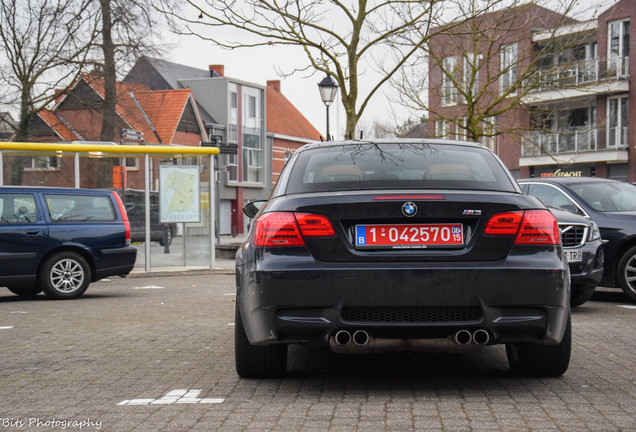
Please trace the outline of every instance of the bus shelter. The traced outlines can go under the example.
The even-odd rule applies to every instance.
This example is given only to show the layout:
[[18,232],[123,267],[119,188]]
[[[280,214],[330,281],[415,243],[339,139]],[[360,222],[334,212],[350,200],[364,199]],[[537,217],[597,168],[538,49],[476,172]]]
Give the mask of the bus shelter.
[[[116,190],[120,193],[128,211],[133,233],[136,226],[140,227],[138,235],[132,235],[133,244],[138,248],[138,268],[147,271],[163,268],[215,267],[216,220],[215,197],[216,181],[214,156],[220,152],[219,147],[209,147],[145,145],[127,145],[99,142],[46,143],[26,142],[0,142],[0,185],[9,185],[103,188]],[[170,232],[156,237],[155,226],[170,227]]]

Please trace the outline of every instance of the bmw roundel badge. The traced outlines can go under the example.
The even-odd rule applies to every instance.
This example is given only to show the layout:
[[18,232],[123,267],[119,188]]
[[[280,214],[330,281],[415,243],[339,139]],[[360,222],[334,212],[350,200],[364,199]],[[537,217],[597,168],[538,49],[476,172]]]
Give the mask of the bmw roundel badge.
[[411,202],[405,202],[402,207],[402,211],[405,216],[410,217],[414,216],[417,212],[417,207],[415,203]]

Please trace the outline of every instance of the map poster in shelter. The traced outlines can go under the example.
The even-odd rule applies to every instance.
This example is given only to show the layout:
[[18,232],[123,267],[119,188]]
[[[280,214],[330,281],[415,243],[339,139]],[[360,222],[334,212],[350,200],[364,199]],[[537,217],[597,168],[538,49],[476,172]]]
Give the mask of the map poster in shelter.
[[200,222],[200,193],[199,170],[199,166],[171,166],[161,165],[159,178],[160,184],[160,222],[164,223],[181,222]]

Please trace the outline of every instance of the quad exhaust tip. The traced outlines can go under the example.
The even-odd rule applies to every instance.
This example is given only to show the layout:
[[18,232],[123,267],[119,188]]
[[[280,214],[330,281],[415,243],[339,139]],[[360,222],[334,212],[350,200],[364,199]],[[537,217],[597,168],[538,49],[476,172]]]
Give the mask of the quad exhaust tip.
[[[409,341],[397,340],[391,342],[391,340],[373,339],[366,330],[357,330],[352,333],[347,330],[340,330],[334,335],[333,340],[336,346],[345,347],[349,349],[356,347],[374,347],[379,344],[385,344],[397,343],[403,345]],[[488,331],[484,329],[479,329],[472,331],[465,329],[460,329],[452,335],[452,342],[458,345],[463,346],[471,344],[483,346],[490,342],[490,335]]]
[[473,339],[473,337],[471,333],[467,330],[459,330],[459,331],[455,333],[454,338],[455,343],[459,345],[467,345],[471,343]]
[[478,329],[473,333],[472,338],[474,343],[478,345],[487,345],[490,339],[490,335],[489,334],[486,330],[482,329]]
[[338,345],[347,345],[350,343],[352,338],[350,333],[346,330],[342,330],[337,332],[335,336],[335,340]]
[[366,331],[362,330],[357,330],[353,335],[353,340],[355,344],[361,346],[365,345],[369,343],[370,337],[368,333]]

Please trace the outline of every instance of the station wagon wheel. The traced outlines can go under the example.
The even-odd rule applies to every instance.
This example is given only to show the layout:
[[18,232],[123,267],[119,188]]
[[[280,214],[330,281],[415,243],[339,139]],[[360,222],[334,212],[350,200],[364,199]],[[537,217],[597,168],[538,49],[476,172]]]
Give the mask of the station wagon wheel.
[[620,286],[624,292],[632,301],[636,302],[636,247],[631,247],[622,257],[618,266],[618,281]]
[[80,255],[74,252],[67,251],[54,254],[46,259],[42,264],[38,273],[38,278],[40,286],[47,296],[53,299],[72,299],[80,297],[86,290],[90,282],[91,276],[90,267],[84,258]]

